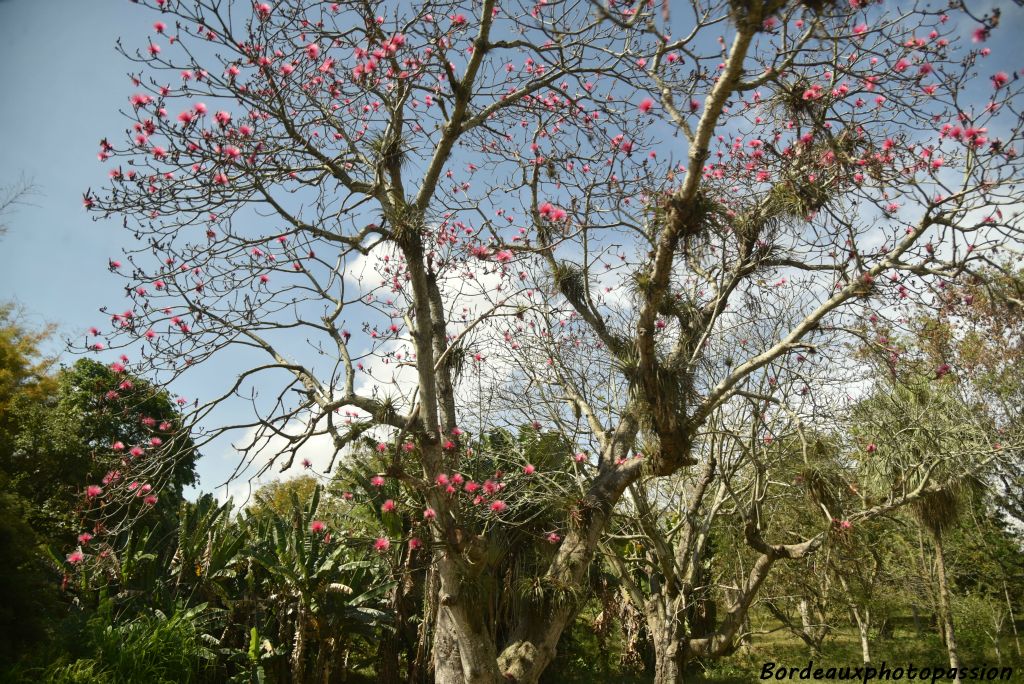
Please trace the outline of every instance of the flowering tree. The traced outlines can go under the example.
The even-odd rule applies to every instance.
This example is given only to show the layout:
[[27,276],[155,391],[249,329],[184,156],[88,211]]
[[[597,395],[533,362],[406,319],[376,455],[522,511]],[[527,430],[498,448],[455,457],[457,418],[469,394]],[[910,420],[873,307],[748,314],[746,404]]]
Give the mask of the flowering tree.
[[[136,63],[126,142],[102,141],[99,157],[111,166],[109,190],[85,194],[85,205],[103,215],[122,215],[141,243],[109,265],[129,278],[130,309],[113,316],[109,339],[89,346],[132,346],[135,363],[169,382],[193,369],[235,366],[238,376],[218,394],[191,403],[194,423],[206,425],[232,400],[251,403],[253,419],[201,433],[199,445],[228,430],[249,430],[239,450],[260,468],[291,467],[307,446],[326,436],[335,458],[356,440],[371,438],[392,459],[379,478],[397,480],[427,512],[440,596],[433,640],[437,682],[537,681],[574,611],[573,602],[548,592],[509,629],[497,634],[461,584],[487,540],[461,523],[484,512],[499,527],[509,507],[497,472],[488,491],[468,493],[450,484],[472,453],[468,433],[506,422],[556,430],[579,447],[563,466],[578,488],[542,574],[549,587],[579,588],[615,504],[644,474],[665,478],[699,462],[702,430],[754,382],[799,389],[774,398],[796,409],[821,389],[798,382],[805,363],[843,365],[841,341],[849,334],[900,316],[900,303],[920,301],[1018,236],[1012,185],[1020,176],[1017,78],[987,67],[985,42],[997,19],[915,5],[893,12],[870,2],[700,1],[670,13],[668,3],[439,1],[379,11],[359,2],[224,3],[217,0],[153,0],[156,22],[145,46],[123,52]],[[752,509],[744,522],[768,562],[792,553],[788,546],[765,542]],[[785,320],[785,328],[764,336],[764,321]]]

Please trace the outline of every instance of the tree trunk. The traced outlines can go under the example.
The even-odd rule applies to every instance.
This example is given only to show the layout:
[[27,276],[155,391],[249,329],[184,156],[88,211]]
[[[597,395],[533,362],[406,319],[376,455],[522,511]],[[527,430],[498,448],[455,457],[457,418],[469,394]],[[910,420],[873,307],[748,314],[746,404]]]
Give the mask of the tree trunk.
[[399,627],[393,632],[385,632],[380,635],[377,648],[375,673],[379,684],[400,684],[399,661],[400,639],[398,632]]
[[447,555],[442,555],[438,560],[440,584],[437,630],[435,634],[435,684],[497,684],[504,681],[499,673],[498,656],[494,633],[495,626],[489,618],[486,601],[482,604],[478,598],[461,594],[462,575],[457,562]]
[[659,634],[654,634],[655,666],[653,684],[682,684],[686,663],[686,649],[685,644],[673,630],[666,628]]
[[936,528],[932,531],[935,549],[936,565],[939,589],[938,593],[941,623],[949,657],[950,667],[957,669],[957,676],[955,682],[960,682],[959,671],[960,665],[950,604],[950,599],[944,554],[941,528]]
[[436,664],[433,649],[433,638],[437,625],[437,597],[439,590],[439,574],[435,563],[431,562],[425,579],[422,600],[422,619],[417,632],[415,657],[410,658],[408,680],[408,684],[426,684],[434,681],[434,669]]
[[[416,574],[412,568],[414,550],[403,551],[403,568],[400,580],[392,590],[391,607],[396,622],[394,632],[384,632],[378,645],[376,673],[378,684],[399,684],[403,679],[400,670],[400,655],[403,650],[412,650],[415,639],[410,633],[407,616],[416,609],[410,604],[417,585]],[[409,668],[413,667],[415,655],[409,652]],[[406,681],[412,681],[412,672],[407,672]]]
[[[434,658],[436,684],[537,684],[542,673],[554,658],[561,634],[575,615],[575,607],[564,601],[543,607],[519,619],[499,657],[493,625],[487,622],[486,605],[480,605],[480,600],[460,596],[461,575],[456,561],[442,554],[437,561],[440,579],[439,603]],[[580,504],[581,520],[568,531],[546,573],[547,578],[559,586],[582,588],[596,548],[612,510],[624,490],[640,474],[640,461],[634,467],[609,469],[597,478]],[[617,439],[607,455],[613,460],[624,455],[632,443],[635,429],[630,422],[625,428],[620,426],[618,433],[628,432],[628,438]],[[461,672],[455,667],[454,662],[461,662]]]
[[330,684],[331,681],[332,667],[335,661],[335,653],[336,641],[332,636],[325,639],[316,639],[319,646],[317,650],[314,674],[311,681],[321,684]]
[[291,676],[293,684],[304,684],[305,680],[305,657],[306,635],[306,607],[304,602],[300,599],[297,610],[293,646],[291,656]]
[[827,626],[825,622],[825,617],[817,603],[806,597],[801,597],[798,603],[798,612],[800,616],[802,632],[807,636],[804,640],[811,649],[812,654],[816,654],[820,651],[823,640],[827,632]]
[[1013,631],[1018,658],[1022,656],[1021,646],[1013,608],[1013,604],[1008,590],[1008,586],[1004,577],[1004,592],[1007,603],[1009,621]]
[[465,680],[463,673],[458,643],[458,639],[452,617],[448,608],[442,606],[437,609],[432,649],[434,678],[435,684],[464,684]]
[[647,607],[647,624],[652,640],[655,657],[654,684],[682,684],[687,658],[687,650],[685,638],[685,626],[681,618],[685,611],[676,610],[677,601],[656,594],[649,601]]
[[855,609],[854,613],[857,620],[858,631],[861,643],[863,664],[868,665],[871,663],[870,652],[869,633],[870,627],[870,610],[865,608],[863,613]]

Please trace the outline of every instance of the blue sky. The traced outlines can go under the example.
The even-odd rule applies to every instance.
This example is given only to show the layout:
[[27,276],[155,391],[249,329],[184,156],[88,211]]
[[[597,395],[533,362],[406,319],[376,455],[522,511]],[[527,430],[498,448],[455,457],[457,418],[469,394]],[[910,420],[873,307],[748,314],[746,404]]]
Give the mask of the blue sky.
[[[72,1],[0,0],[0,86],[5,95],[0,111],[0,186],[11,186],[24,177],[36,188],[25,204],[3,218],[9,232],[0,239],[0,301],[12,300],[22,306],[27,320],[37,325],[56,324],[60,333],[47,351],[62,352],[64,337],[79,336],[91,325],[103,326],[107,319],[98,308],[124,302],[123,279],[106,270],[108,258],[119,256],[126,237],[118,221],[95,222],[80,204],[84,190],[105,184],[108,169],[97,161],[98,143],[105,135],[118,140],[126,124],[117,111],[127,103],[129,64],[114,49],[119,35],[131,46],[151,31],[153,14],[124,0]],[[237,463],[227,442],[209,447],[199,465],[202,489],[211,489],[225,479]],[[185,382],[177,391],[193,397],[206,392]],[[65,362],[74,362],[74,356],[63,353]]]
[[59,324],[64,333],[75,333],[96,322],[98,306],[117,299],[121,283],[103,267],[109,255],[118,254],[121,237],[115,224],[94,224],[81,206],[81,193],[89,186],[103,183],[107,171],[96,162],[97,141],[121,127],[116,114],[120,96],[127,86],[125,62],[113,50],[117,36],[145,28],[149,17],[143,12],[126,11],[127,2],[34,2],[30,0],[5,0],[0,3],[0,73],[5,103],[0,109],[0,147],[3,151],[0,185],[13,185],[22,175],[33,182],[37,190],[27,205],[5,219],[10,229],[0,245],[0,293],[21,303],[35,320]]

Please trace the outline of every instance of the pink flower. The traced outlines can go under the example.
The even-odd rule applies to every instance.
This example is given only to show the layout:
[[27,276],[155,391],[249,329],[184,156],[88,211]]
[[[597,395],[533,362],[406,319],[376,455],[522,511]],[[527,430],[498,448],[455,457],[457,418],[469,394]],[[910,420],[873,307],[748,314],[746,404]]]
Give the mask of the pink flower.
[[434,520],[436,517],[436,511],[429,507],[424,510],[423,515],[423,519],[426,521]]
[[490,505],[490,510],[495,513],[501,513],[507,509],[507,505],[504,501],[500,500],[496,500]]
[[552,544],[556,544],[561,541],[561,537],[555,532],[551,532],[547,537],[548,542]]
[[90,542],[94,536],[87,532],[83,532],[78,536],[78,540],[80,544],[86,544]]
[[308,469],[312,467],[312,463],[309,458],[304,458],[301,463],[304,468]]
[[501,250],[495,255],[495,259],[500,263],[506,263],[510,262],[513,258],[513,253],[509,250]]
[[379,488],[384,486],[386,480],[381,476],[377,475],[370,479],[370,484],[375,487]]
[[1001,71],[993,75],[992,79],[995,89],[999,89],[1005,86],[1009,83],[1010,77],[1006,72]]
[[650,98],[644,98],[639,105],[639,110],[643,113],[649,113],[652,109],[654,105],[654,101]]
[[877,445],[874,443],[869,443],[866,448],[867,453],[875,453],[877,450]]
[[989,35],[989,29],[983,26],[976,29],[972,32],[972,41],[976,43],[980,43],[985,41]]
[[229,112],[221,110],[216,112],[214,116],[215,120],[223,127],[225,127],[229,125],[231,121],[231,115]]
[[380,553],[387,551],[390,547],[390,541],[385,537],[380,537],[375,540],[374,545],[374,550]]
[[92,499],[97,497],[101,495],[103,491],[101,487],[97,485],[89,485],[86,489],[87,498]]
[[155,495],[147,495],[143,500],[144,504],[150,506],[155,505],[158,501],[158,497]]
[[310,60],[315,60],[319,57],[320,53],[320,49],[318,45],[313,43],[306,47],[306,52]]
[[388,513],[394,511],[396,507],[396,505],[394,501],[388,498],[381,507],[382,512]]
[[325,522],[319,520],[315,520],[310,523],[309,528],[312,533],[317,534],[323,533],[326,528]]
[[129,451],[130,455],[134,457],[140,457],[144,454],[144,450],[138,446],[134,446]]
[[67,561],[72,564],[76,564],[81,563],[84,559],[84,553],[80,550],[76,550],[66,556]]
[[523,471],[525,475],[530,475],[534,474],[535,470],[535,466],[531,464],[526,464],[528,465],[524,466]]
[[462,26],[466,24],[466,17],[462,14],[457,14],[451,17],[452,24],[456,26]]
[[848,530],[852,528],[852,524],[849,520],[844,520],[839,523],[839,527],[843,530]]
[[120,441],[116,441],[112,446],[112,450],[116,452],[120,452],[125,449],[125,445]]
[[256,11],[262,20],[263,19],[268,18],[271,13],[271,8],[269,4],[265,3],[260,3],[255,6]]
[[162,34],[166,29],[166,25],[163,21],[158,21],[153,24],[153,28],[157,33]]
[[151,56],[155,56],[160,53],[161,50],[159,46],[153,43],[151,43],[148,48],[148,50]]

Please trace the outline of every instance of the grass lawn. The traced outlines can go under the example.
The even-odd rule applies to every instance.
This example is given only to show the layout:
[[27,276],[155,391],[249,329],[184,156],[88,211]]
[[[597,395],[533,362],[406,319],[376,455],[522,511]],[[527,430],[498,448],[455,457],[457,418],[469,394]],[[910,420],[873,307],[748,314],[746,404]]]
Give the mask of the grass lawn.
[[[779,667],[804,668],[813,657],[814,663],[812,668],[857,667],[862,665],[861,647],[856,628],[848,625],[841,627],[826,639],[820,654],[812,656],[804,643],[786,630],[767,631],[778,625],[766,619],[762,625],[756,625],[752,645],[724,659],[695,664],[686,682],[704,682],[718,684],[743,684],[759,681],[764,663],[773,662]],[[651,681],[651,677],[633,668],[619,668],[617,645],[609,644],[609,651],[616,651],[603,658],[592,635],[574,633],[573,637],[577,658],[556,661],[542,681],[549,684],[562,683],[606,682],[610,684],[638,684]],[[883,662],[890,668],[914,666],[918,668],[949,666],[946,651],[936,631],[926,628],[918,635],[909,617],[898,621],[890,637],[873,634],[870,642],[872,663],[877,669]],[[989,639],[978,625],[958,625],[962,666],[1014,667],[1013,682],[1024,682],[1024,658],[1020,657],[1012,634],[1000,640],[1001,662]],[[1021,645],[1024,649],[1024,633]]]

